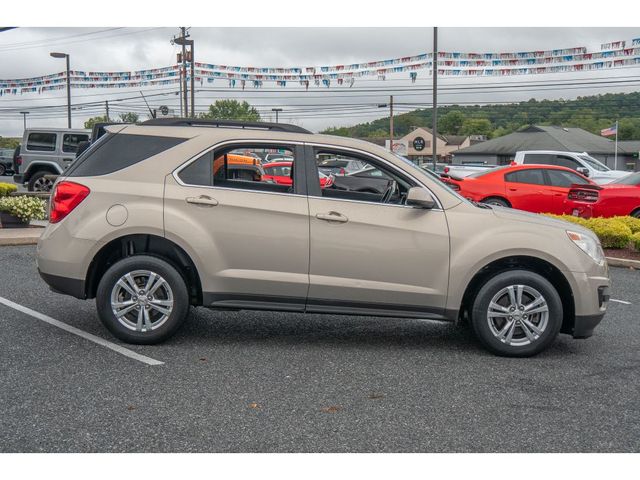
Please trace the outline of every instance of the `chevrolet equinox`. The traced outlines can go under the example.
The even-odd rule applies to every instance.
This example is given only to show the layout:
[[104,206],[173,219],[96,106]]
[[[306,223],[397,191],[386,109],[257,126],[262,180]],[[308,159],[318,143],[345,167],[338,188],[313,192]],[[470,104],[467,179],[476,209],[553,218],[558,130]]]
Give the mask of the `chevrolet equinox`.
[[[135,125],[113,126],[57,179],[51,196],[50,221],[37,246],[37,265],[41,277],[55,291],[82,299],[95,298],[99,318],[111,333],[127,343],[156,344],[173,335],[186,319],[191,305],[220,309],[248,309],[429,319],[470,323],[480,343],[500,356],[531,356],[548,347],[560,332],[579,338],[589,337],[606,312],[610,284],[608,269],[600,243],[593,233],[579,226],[506,208],[471,203],[407,160],[370,143],[347,138],[314,134],[295,125],[179,119],[162,119]],[[331,186],[321,185],[319,172],[327,158],[355,161],[369,169],[372,184],[335,181]],[[287,185],[266,179],[259,160],[272,153],[292,158]],[[229,161],[235,154],[256,159],[254,163]]]

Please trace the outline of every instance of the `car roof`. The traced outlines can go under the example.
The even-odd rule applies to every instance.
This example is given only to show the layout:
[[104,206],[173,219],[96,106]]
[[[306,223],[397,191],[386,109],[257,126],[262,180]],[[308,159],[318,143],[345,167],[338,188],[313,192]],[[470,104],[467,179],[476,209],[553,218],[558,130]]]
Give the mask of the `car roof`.
[[293,162],[291,161],[282,161],[278,162],[271,162],[261,165],[264,167],[286,166],[291,166]]

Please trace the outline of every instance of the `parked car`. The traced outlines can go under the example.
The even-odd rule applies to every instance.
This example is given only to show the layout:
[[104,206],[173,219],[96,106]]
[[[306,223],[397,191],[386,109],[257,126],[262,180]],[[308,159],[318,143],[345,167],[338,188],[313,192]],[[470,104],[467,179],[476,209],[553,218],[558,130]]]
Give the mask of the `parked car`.
[[13,170],[13,159],[14,149],[0,149],[0,176],[12,174]]
[[496,167],[495,165],[491,165],[479,164],[467,163],[469,164],[449,164],[443,168],[442,175],[446,177],[448,176],[456,178],[463,178],[473,174],[481,172],[485,172]]
[[593,217],[632,216],[640,219],[640,172],[636,172],[607,184],[594,188],[586,188],[582,185],[571,188],[567,198],[573,202],[571,214],[588,218]]
[[19,160],[21,173],[14,174],[15,183],[27,185],[29,191],[50,191],[53,185],[53,181],[50,176],[60,174],[74,161],[79,144],[89,140],[90,131],[83,129],[28,129],[24,132]]
[[[293,161],[283,161],[281,162],[276,162],[264,164],[262,166],[265,173],[263,177],[263,181],[270,181],[282,185],[287,185],[291,186],[293,184],[292,173],[292,169]],[[321,188],[329,187],[333,184],[334,178],[330,175],[326,175],[319,171],[319,179]]]
[[605,184],[628,175],[630,172],[611,169],[585,152],[579,153],[575,152],[555,151],[520,151],[516,153],[513,163],[518,165],[531,164],[539,164],[563,166],[571,169],[589,178],[599,184]]
[[436,162],[435,171],[434,169],[433,162],[429,161],[424,161],[420,166],[420,168],[440,174],[438,175],[445,173],[445,170],[452,164]]
[[[42,234],[37,247],[37,267],[42,278],[55,291],[82,299],[95,298],[98,316],[107,329],[126,343],[154,344],[171,337],[187,318],[190,306],[229,309],[281,310],[290,312],[424,318],[455,322],[469,321],[478,339],[486,348],[501,355],[530,356],[547,348],[561,331],[577,338],[590,337],[607,310],[610,282],[605,256],[595,234],[579,226],[517,211],[468,202],[425,171],[372,143],[341,137],[317,135],[294,125],[278,124],[229,122],[182,119],[155,120],[139,125],[107,128],[107,135],[58,178],[52,195],[50,222]],[[253,148],[286,148],[294,152],[293,186],[228,177],[226,161],[215,177],[211,174],[216,158],[249,146]],[[384,196],[319,187],[318,159],[322,155],[345,156],[376,167],[393,180]]]
[[460,188],[459,193],[469,200],[504,207],[510,207],[535,213],[551,213],[560,214],[572,212],[572,206],[568,200],[568,194],[571,187],[575,185],[597,185],[589,179],[568,168],[548,165],[517,165],[500,167],[490,170],[473,174],[462,179],[448,178],[449,182],[457,184]]
[[318,169],[324,174],[336,176],[341,176],[361,170],[366,166],[366,164],[357,160],[345,158],[326,158],[328,159],[323,159],[318,162]]

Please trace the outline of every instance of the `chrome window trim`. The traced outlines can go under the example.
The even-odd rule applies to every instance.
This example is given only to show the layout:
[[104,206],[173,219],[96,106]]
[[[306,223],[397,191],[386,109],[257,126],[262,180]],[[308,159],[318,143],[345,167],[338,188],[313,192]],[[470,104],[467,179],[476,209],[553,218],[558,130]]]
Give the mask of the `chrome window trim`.
[[237,191],[254,193],[287,196],[306,197],[327,200],[384,206],[398,207],[414,209],[414,207],[404,205],[386,204],[381,203],[346,199],[337,199],[306,194],[286,193],[273,192],[238,188],[188,184],[183,182],[178,175],[184,169],[204,155],[215,149],[231,144],[272,144],[320,147],[328,148],[347,151],[367,156],[383,163],[394,171],[400,170],[401,174],[410,178],[421,187],[427,189],[437,203],[438,208],[429,209],[432,211],[445,211],[439,199],[430,188],[417,178],[401,169],[389,161],[369,152],[349,147],[323,143],[279,140],[247,139],[235,139],[222,141],[201,151],[194,155],[185,162],[174,169],[172,175],[175,181],[180,185],[186,187],[203,188],[208,189]]
[[[417,184],[428,191],[435,200],[439,208],[434,208],[430,210],[445,211],[439,199],[430,188],[421,181],[409,173],[406,172],[387,160],[369,152],[368,152],[354,148],[335,145],[312,142],[305,142],[306,145],[314,147],[321,147],[330,148],[336,150],[344,150],[367,156],[383,163],[396,173],[400,169],[400,176],[405,176],[410,178]],[[313,195],[307,195],[311,198],[319,198],[327,200],[335,200],[377,205],[394,206],[414,209],[414,207],[404,205],[384,204],[377,202],[372,202],[344,199],[344,200],[325,197],[320,197]]]

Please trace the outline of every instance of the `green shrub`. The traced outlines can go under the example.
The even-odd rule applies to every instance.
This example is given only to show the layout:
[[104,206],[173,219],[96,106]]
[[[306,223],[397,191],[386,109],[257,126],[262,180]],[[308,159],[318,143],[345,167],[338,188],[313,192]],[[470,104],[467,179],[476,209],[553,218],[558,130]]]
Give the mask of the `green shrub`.
[[603,248],[626,248],[629,244],[632,234],[631,229],[624,223],[613,218],[592,218],[588,220],[586,226],[596,234],[600,241]]
[[5,183],[0,182],[0,197],[2,197],[7,196],[16,191],[17,191],[17,186],[13,184]]
[[545,215],[555,219],[562,220],[572,223],[577,224],[586,228],[588,220],[581,217],[579,217],[571,215],[565,215],[545,214]]
[[637,232],[633,234],[631,238],[631,242],[636,251],[640,252],[640,232]]
[[4,212],[17,217],[26,222],[35,219],[45,219],[45,202],[39,198],[26,196],[18,196],[16,197],[6,197],[0,198],[0,212]]
[[637,218],[629,216],[617,216],[611,218],[618,221],[619,221],[627,225],[631,230],[634,234],[640,231],[640,218]]

